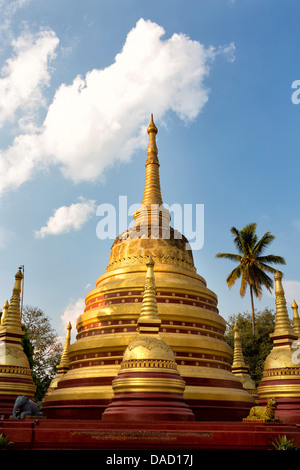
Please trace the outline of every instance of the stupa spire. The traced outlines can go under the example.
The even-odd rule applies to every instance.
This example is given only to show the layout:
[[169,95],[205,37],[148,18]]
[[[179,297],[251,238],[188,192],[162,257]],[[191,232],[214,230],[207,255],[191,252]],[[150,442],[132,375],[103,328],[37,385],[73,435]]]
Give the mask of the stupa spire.
[[29,362],[22,345],[22,338],[24,334],[21,324],[21,296],[23,275],[20,269],[15,276],[15,281],[12,294],[9,305],[5,303],[4,319],[0,327],[1,358],[0,363],[0,414],[6,416],[10,416],[17,396],[22,395],[33,398],[36,388],[32,378]]
[[237,325],[237,323],[235,323],[234,328],[234,352],[233,359],[232,368],[241,367],[245,367],[245,363],[243,354],[242,349],[240,336],[239,329]]
[[231,369],[234,374],[239,377],[242,383],[244,389],[247,390],[250,395],[256,400],[258,399],[256,388],[254,382],[249,374],[249,367],[245,363],[243,354],[241,341],[239,329],[236,322],[234,328],[234,350],[233,361]]
[[58,366],[57,367],[58,372],[66,372],[69,368],[68,350],[69,348],[71,337],[71,331],[72,327],[70,321],[67,326],[67,335],[66,333],[65,343],[60,362]]
[[290,319],[289,319],[284,290],[282,284],[282,273],[277,270],[274,276],[275,282],[275,296],[276,312],[276,316],[274,332],[270,335],[274,342],[274,346],[286,341],[288,337],[290,342],[295,339],[295,334],[291,325]]
[[144,191],[141,208],[134,213],[135,225],[156,225],[154,226],[161,225],[168,226],[170,221],[170,215],[168,210],[163,207],[163,202],[161,192],[159,169],[158,151],[156,143],[156,137],[158,130],[153,119],[153,113],[151,117],[147,132],[149,136],[149,140],[147,152],[147,157],[145,166],[146,168]]
[[[14,284],[12,296],[2,323],[1,322],[0,333],[1,337],[7,335],[11,335],[15,338],[18,337],[22,337],[24,333],[23,333],[21,325],[21,314],[20,309],[21,297],[22,283],[23,275],[20,269],[15,276],[15,284]],[[17,341],[15,339],[11,341]]]
[[294,298],[291,306],[293,310],[293,321],[294,329],[295,333],[299,336],[297,337],[300,338],[300,320],[298,312],[298,306]]
[[71,328],[72,330],[71,322],[69,322],[67,326],[67,333],[66,335],[64,348],[62,353],[60,362],[58,366],[56,367],[57,373],[55,377],[53,378],[47,391],[46,397],[50,397],[49,396],[58,386],[59,382],[68,371],[69,369],[69,359],[68,355],[71,337]]
[[158,315],[155,280],[153,269],[155,264],[150,254],[146,264],[147,268],[146,279],[144,289],[142,305],[141,312],[138,321],[139,332],[143,334],[149,334],[158,333],[161,323],[161,321]]
[[153,120],[153,114],[151,114],[151,118],[150,123],[147,129],[147,132],[149,136],[149,142],[147,151],[146,170],[146,176],[145,181],[144,194],[142,204],[146,205],[157,204],[162,204],[162,200],[160,184],[159,169],[158,151],[156,143],[156,135],[158,130]]

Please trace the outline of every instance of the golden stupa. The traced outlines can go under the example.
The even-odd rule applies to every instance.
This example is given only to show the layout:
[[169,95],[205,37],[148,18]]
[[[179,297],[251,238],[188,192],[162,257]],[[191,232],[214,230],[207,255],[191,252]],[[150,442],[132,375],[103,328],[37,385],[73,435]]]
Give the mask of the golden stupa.
[[169,345],[161,339],[159,332],[161,321],[158,314],[154,271],[153,273],[154,263],[150,254],[147,264],[147,271],[141,311],[138,321],[138,333],[133,341],[126,348],[118,375],[112,382],[114,396],[111,403],[102,414],[102,419],[106,421],[131,421],[135,422],[176,420],[177,421],[194,421],[194,415],[184,400],[185,384],[179,373],[174,354]]
[[69,369],[68,349],[69,349],[71,338],[71,332],[72,326],[70,321],[67,326],[67,332],[65,340],[65,344],[62,353],[60,362],[56,368],[57,373],[56,375],[52,380],[49,387],[48,386],[47,394],[52,393],[50,392],[56,388],[58,383],[62,377]]
[[246,364],[244,358],[241,341],[239,329],[237,323],[235,323],[234,328],[234,352],[233,361],[231,369],[234,374],[239,377],[242,383],[244,388],[251,394],[256,401],[258,401],[258,397],[256,388],[255,384],[253,380],[249,374],[249,368]]
[[300,365],[298,341],[298,334],[294,331],[289,318],[286,303],[284,290],[282,284],[282,273],[277,271],[274,276],[275,282],[275,290],[276,316],[274,332],[270,335],[273,341],[273,347],[270,353],[265,360],[263,376],[260,384],[257,389],[259,397],[261,403],[266,403],[267,399],[274,397],[278,401],[277,416],[285,422],[299,422],[300,418]]
[[294,331],[298,337],[299,340],[300,338],[300,320],[298,310],[298,306],[294,298],[291,306],[293,311],[293,327]]
[[24,333],[21,326],[20,296],[22,288],[23,273],[19,270],[15,276],[15,282],[11,298],[9,303],[6,301],[3,307],[3,312],[0,330],[0,404],[1,414],[8,417],[11,413],[16,398],[20,395],[24,395],[30,398],[34,397],[36,387],[32,378],[29,362],[21,344]]
[[118,374],[125,349],[136,337],[143,295],[147,260],[150,253],[155,263],[155,274],[159,315],[161,320],[160,335],[174,353],[179,372],[185,383],[185,399],[198,420],[238,420],[246,416],[254,401],[252,396],[244,389],[240,379],[231,372],[232,350],[224,339],[226,324],[218,312],[216,294],[207,288],[205,279],[197,273],[187,239],[170,226],[170,213],[163,205],[160,185],[158,151],[156,144],[157,129],[152,117],[148,128],[149,142],[147,153],[144,194],[141,207],[134,215],[134,223],[132,227],[118,236],[112,246],[108,265],[105,273],[97,279],[95,288],[86,295],[84,312],[77,320],[77,332],[76,341],[68,347],[69,370],[62,376],[54,390],[46,396],[43,402],[43,413],[50,417],[74,417],[95,418],[95,410],[99,417],[113,398],[112,381]]

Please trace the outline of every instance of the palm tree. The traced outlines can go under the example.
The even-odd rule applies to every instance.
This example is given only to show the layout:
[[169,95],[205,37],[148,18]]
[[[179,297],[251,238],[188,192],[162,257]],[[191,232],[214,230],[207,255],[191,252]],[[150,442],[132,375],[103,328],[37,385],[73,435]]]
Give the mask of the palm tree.
[[225,253],[218,253],[215,257],[229,259],[238,262],[238,266],[231,271],[226,280],[230,289],[240,277],[241,279],[240,296],[244,297],[246,291],[247,285],[249,285],[252,311],[252,330],[254,334],[255,322],[253,294],[260,300],[262,295],[262,288],[264,287],[271,292],[274,284],[273,279],[266,274],[266,272],[275,273],[277,270],[268,264],[285,264],[285,260],[280,256],[272,255],[263,255],[266,249],[275,237],[270,232],[266,232],[259,241],[256,232],[257,223],[250,223],[241,230],[232,227],[230,231],[234,236],[234,242],[239,254]]

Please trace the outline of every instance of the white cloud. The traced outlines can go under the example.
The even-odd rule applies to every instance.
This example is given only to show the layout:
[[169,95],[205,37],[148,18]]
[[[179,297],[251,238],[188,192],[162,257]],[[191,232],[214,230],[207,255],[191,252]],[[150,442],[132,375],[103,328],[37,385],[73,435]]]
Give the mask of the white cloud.
[[6,122],[14,119],[17,111],[21,109],[23,113],[20,122],[24,122],[29,112],[31,115],[45,103],[43,96],[43,88],[49,84],[50,76],[49,67],[50,63],[55,57],[55,50],[59,42],[58,39],[53,31],[44,30],[35,35],[27,31],[12,42],[14,53],[13,57],[9,58],[1,69],[0,88],[0,127],[4,125]]
[[39,230],[35,231],[36,238],[43,238],[48,235],[58,235],[69,232],[73,230],[79,230],[88,220],[95,211],[95,201],[91,200],[86,201],[82,198],[81,202],[75,203],[69,206],[62,206],[55,210],[53,215],[48,220],[46,225]]
[[285,297],[289,308],[293,301],[295,299],[296,303],[300,305],[300,281],[290,280],[283,281],[282,282],[285,293]]
[[12,21],[14,16],[18,9],[28,6],[32,0],[9,0],[11,1],[4,0],[0,0],[0,53],[4,47],[5,48],[8,43],[9,45],[14,37],[12,26]]
[[76,322],[78,317],[82,314],[83,314],[85,306],[85,299],[83,298],[79,298],[79,299],[75,301],[71,299],[69,303],[66,307],[62,316],[61,317],[62,328],[65,332],[67,326],[70,321],[71,323],[73,331],[74,330],[76,326]]
[[[208,100],[209,91],[203,83],[209,73],[211,63],[217,55],[223,54],[231,61],[234,45],[216,48],[206,47],[182,34],[174,34],[170,39],[163,39],[165,32],[163,28],[155,23],[141,19],[129,33],[122,50],[115,58],[114,63],[103,70],[95,69],[87,73],[85,77],[77,76],[70,85],[62,84],[57,90],[42,127],[34,134],[30,135],[31,150],[28,144],[28,134],[20,135],[5,152],[0,153],[0,165],[9,176],[9,184],[16,187],[28,180],[41,165],[57,164],[65,176],[77,182],[95,180],[101,176],[104,170],[118,161],[128,161],[136,149],[146,145],[146,128],[152,111],[156,121],[162,119],[168,111],[173,111],[184,121],[191,121],[200,113]],[[15,164],[16,160],[15,146],[19,146],[17,155],[24,154],[21,149],[24,141],[26,152],[26,171],[22,179]],[[0,193],[9,188],[5,175],[0,182]]]

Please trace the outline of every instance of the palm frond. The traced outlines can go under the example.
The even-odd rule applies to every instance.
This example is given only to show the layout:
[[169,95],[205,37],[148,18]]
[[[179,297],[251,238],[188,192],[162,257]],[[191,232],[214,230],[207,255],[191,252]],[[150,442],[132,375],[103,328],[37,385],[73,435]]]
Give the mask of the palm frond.
[[255,232],[256,230],[256,225],[255,223],[251,223],[246,226],[240,231],[243,242],[243,252],[245,256],[246,256],[253,253],[253,250],[257,242],[257,237]]
[[256,259],[260,261],[258,262],[265,263],[280,264],[285,265],[286,263],[284,258],[280,256],[272,255],[272,254],[270,255],[262,256],[258,256]]
[[240,262],[242,257],[241,256],[241,255],[229,253],[217,253],[215,256],[218,258],[222,258],[229,259],[233,261],[237,261]]
[[268,246],[275,238],[270,232],[266,232],[261,239],[257,242],[253,251],[253,253],[257,256],[258,256],[264,252]]
[[230,230],[233,235],[235,235],[235,236],[234,240],[233,240],[236,247],[240,253],[243,253],[243,244],[242,240],[241,235],[238,229],[234,227],[232,227],[231,230]]
[[246,290],[248,283],[248,279],[247,275],[244,270],[242,276],[240,289],[240,293],[241,297],[244,297],[246,292]]
[[235,283],[237,279],[239,279],[242,274],[242,266],[241,264],[232,270],[232,271],[228,276],[226,280],[227,283],[229,288],[231,288]]

